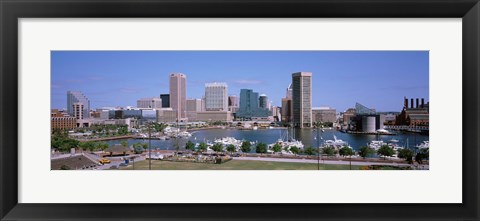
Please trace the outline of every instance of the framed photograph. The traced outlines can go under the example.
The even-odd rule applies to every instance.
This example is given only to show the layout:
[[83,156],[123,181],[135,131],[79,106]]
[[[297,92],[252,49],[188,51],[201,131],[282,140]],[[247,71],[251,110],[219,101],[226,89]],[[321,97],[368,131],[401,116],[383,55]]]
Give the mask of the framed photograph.
[[479,1],[325,1],[318,0],[302,2],[284,1],[239,2],[235,1],[95,1],[83,0],[47,1],[1,1],[1,136],[1,220],[53,219],[78,220],[104,219],[153,220],[237,219],[254,220],[272,219],[339,220],[379,219],[384,220],[478,220],[479,194],[478,133]]

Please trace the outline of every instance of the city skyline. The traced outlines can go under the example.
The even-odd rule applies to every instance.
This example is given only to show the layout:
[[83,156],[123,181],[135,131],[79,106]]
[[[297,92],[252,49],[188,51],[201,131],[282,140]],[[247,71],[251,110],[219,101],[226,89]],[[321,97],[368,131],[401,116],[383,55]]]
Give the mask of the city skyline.
[[226,82],[228,86],[228,95],[240,96],[240,89],[252,89],[262,94],[266,94],[274,106],[281,106],[281,99],[286,96],[286,89],[290,84],[292,72],[312,72],[312,99],[313,107],[328,106],[342,111],[358,102],[381,111],[398,111],[402,108],[399,101],[405,97],[424,97],[428,99],[428,51],[357,51],[353,52],[343,51],[141,51],[137,52],[117,51],[104,52],[94,51],[53,51],[52,56],[52,103],[51,108],[66,108],[66,91],[82,91],[90,100],[92,108],[112,106],[134,106],[139,99],[149,97],[157,97],[161,94],[169,93],[169,77],[171,73],[182,73],[186,75],[186,98],[202,98],[205,94],[205,83],[216,82]]

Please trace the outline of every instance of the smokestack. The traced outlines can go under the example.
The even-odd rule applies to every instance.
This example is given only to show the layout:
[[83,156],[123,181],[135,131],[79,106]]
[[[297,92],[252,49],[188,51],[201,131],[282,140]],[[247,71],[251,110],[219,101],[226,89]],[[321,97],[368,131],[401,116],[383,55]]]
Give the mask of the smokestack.
[[419,98],[416,98],[416,108],[419,108]]
[[414,108],[414,100],[415,99],[411,98],[411,108]]
[[404,99],[404,108],[408,108],[408,100],[405,96]]
[[424,98],[422,98],[421,101],[421,108],[424,108]]

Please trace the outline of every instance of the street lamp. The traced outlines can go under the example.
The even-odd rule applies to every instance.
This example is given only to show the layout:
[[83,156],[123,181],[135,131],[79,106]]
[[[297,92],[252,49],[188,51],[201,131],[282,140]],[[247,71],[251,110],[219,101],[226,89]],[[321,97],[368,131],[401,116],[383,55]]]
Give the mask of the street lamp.
[[356,153],[354,152],[352,153],[350,153],[350,158],[349,156],[350,160],[350,170],[352,170],[352,163],[351,165],[352,161],[351,162],[352,158],[352,155]]
[[135,156],[133,156],[131,157],[133,168],[131,169],[135,170],[135,166],[134,159],[135,161]]
[[149,137],[149,147],[148,145],[149,153],[149,170],[151,170],[151,123],[149,122],[147,122]]
[[316,126],[317,136],[315,139],[317,140],[317,169],[320,170],[320,139],[324,139],[321,137],[320,136],[320,132],[324,133],[323,132],[323,127],[322,122],[317,122],[315,126]]

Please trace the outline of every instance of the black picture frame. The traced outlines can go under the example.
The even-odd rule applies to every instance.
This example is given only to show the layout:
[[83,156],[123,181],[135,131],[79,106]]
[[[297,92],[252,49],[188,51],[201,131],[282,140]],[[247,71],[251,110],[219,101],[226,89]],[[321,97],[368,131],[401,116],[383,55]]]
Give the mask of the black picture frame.
[[[0,117],[0,178],[0,220],[195,220],[393,220],[479,220],[479,129],[479,56],[480,6],[477,0],[256,0],[145,0],[141,1],[129,0],[110,1],[106,0],[0,0],[1,32]],[[463,203],[459,204],[18,204],[18,197],[18,115],[18,18],[46,18],[81,18],[186,17],[211,17],[216,18],[239,17],[279,18],[310,17],[353,17],[390,18],[394,17],[419,18],[438,18],[451,17],[462,18],[463,70],[462,83],[463,147]]]

